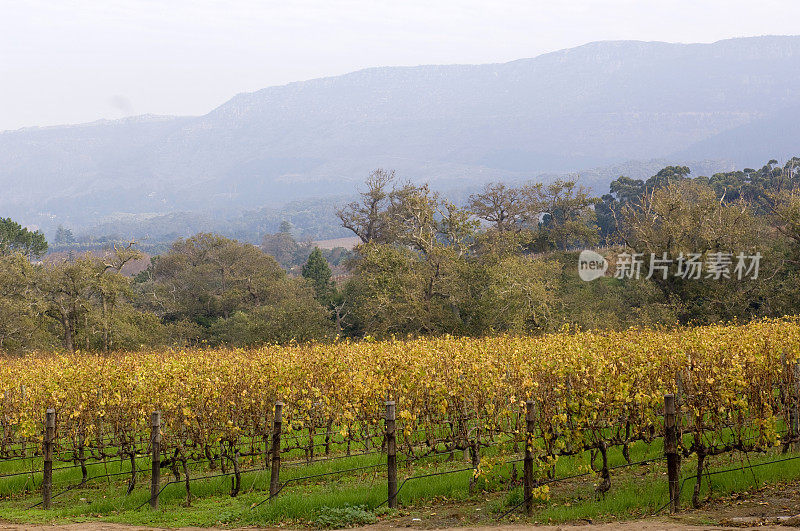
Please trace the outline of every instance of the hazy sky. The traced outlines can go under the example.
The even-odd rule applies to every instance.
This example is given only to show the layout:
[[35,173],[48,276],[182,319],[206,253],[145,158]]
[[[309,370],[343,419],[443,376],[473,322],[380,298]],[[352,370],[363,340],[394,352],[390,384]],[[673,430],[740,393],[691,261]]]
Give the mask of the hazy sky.
[[369,66],[503,62],[598,40],[617,39],[659,40],[675,42],[711,42],[728,37],[773,34],[795,34],[800,14],[800,0],[548,0],[544,1],[404,0],[399,1],[363,0],[334,1],[208,0],[0,0],[0,130],[26,126],[81,122],[139,114],[204,114],[235,94],[286,82],[339,74]]

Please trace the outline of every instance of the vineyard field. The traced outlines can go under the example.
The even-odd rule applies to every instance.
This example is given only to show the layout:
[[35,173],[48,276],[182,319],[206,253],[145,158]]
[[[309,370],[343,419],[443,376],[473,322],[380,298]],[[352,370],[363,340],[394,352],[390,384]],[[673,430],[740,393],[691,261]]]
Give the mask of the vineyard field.
[[[386,400],[396,403],[398,461],[461,478],[472,489],[511,488],[518,484],[517,467],[527,447],[535,459],[536,500],[547,500],[550,482],[563,473],[596,475],[599,496],[609,491],[614,468],[663,458],[664,395],[673,394],[678,404],[678,451],[700,473],[713,457],[736,453],[761,459],[788,449],[798,442],[798,364],[800,357],[800,324],[791,318],[746,324],[601,333],[568,331],[540,337],[502,336],[478,339],[452,338],[349,342],[240,350],[210,349],[118,353],[107,355],[42,353],[20,358],[4,358],[0,370],[0,405],[2,409],[2,443],[0,447],[0,492],[11,500],[37,492],[45,410],[54,409],[54,467],[62,471],[62,483],[82,486],[101,470],[127,482],[128,494],[144,490],[152,452],[151,414],[160,411],[160,448],[164,497],[172,500],[185,483],[186,503],[199,500],[207,488],[191,482],[218,475],[231,482],[231,496],[268,490],[276,403],[282,403],[282,440],[277,452],[286,465],[304,465],[304,472],[281,477],[289,497],[288,482],[323,474],[376,474],[386,466]],[[386,502],[384,483],[380,489],[368,488],[360,495],[367,506],[379,506]],[[408,486],[405,496],[420,487]],[[699,481],[693,502],[698,503]]]

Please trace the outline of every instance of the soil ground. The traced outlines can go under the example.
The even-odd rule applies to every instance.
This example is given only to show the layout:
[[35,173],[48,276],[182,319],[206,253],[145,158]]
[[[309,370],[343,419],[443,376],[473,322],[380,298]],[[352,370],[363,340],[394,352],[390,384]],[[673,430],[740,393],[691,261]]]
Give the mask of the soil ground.
[[[579,531],[585,529],[589,531],[645,531],[668,530],[693,531],[727,529],[719,526],[686,524],[681,522],[661,519],[657,520],[636,521],[595,524],[583,524],[552,526],[536,526],[528,524],[494,526],[464,527],[459,529],[465,531],[539,531],[574,530]],[[155,528],[150,528],[98,522],[79,523],[81,524],[57,525],[0,524],[0,530],[5,531],[139,531],[151,531]],[[405,527],[392,525],[389,521],[373,526],[358,529],[362,531],[380,531],[390,528]],[[220,531],[214,529],[204,528],[180,528],[180,531]],[[786,527],[770,526],[758,526],[757,529],[786,529]],[[756,529],[755,525],[746,528]]]

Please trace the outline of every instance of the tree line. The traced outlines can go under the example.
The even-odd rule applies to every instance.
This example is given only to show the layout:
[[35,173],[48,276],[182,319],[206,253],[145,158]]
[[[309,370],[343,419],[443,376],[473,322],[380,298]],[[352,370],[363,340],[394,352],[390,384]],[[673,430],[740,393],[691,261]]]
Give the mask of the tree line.
[[[693,178],[686,166],[668,166],[646,181],[620,177],[611,183],[607,194],[597,197],[573,180],[513,185],[499,182],[487,184],[460,206],[426,186],[400,181],[392,171],[376,170],[368,177],[358,199],[337,211],[341,224],[361,240],[352,253],[325,251],[294,241],[287,227],[265,238],[261,247],[205,232],[174,242],[167,252],[151,258],[148,268],[132,277],[123,273],[126,265],[143,257],[134,244],[109,248],[103,252],[60,258],[44,257],[48,245],[41,233],[28,231],[9,219],[0,219],[0,348],[8,352],[42,349],[102,351],[202,344],[242,346],[299,341],[437,334],[486,335],[505,332],[540,333],[568,327],[605,328],[743,320],[797,313],[800,292],[800,159],[794,157],[782,166],[773,160],[762,167]],[[656,257],[686,253],[760,253],[762,274],[755,279],[681,278],[671,263],[661,275],[648,274],[651,264],[643,260],[640,278],[616,278],[611,274],[592,282],[582,282],[577,275],[577,253],[584,248],[596,248],[611,260],[618,251]],[[333,281],[330,261],[347,271],[342,280]]]

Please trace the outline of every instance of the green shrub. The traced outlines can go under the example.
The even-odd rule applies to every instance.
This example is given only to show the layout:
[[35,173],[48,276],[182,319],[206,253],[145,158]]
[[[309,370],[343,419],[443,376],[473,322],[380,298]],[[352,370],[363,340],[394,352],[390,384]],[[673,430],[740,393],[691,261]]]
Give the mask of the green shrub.
[[349,506],[338,508],[325,506],[319,509],[311,523],[315,527],[329,529],[339,529],[360,526],[375,523],[377,519],[374,513],[370,511],[364,506]]

